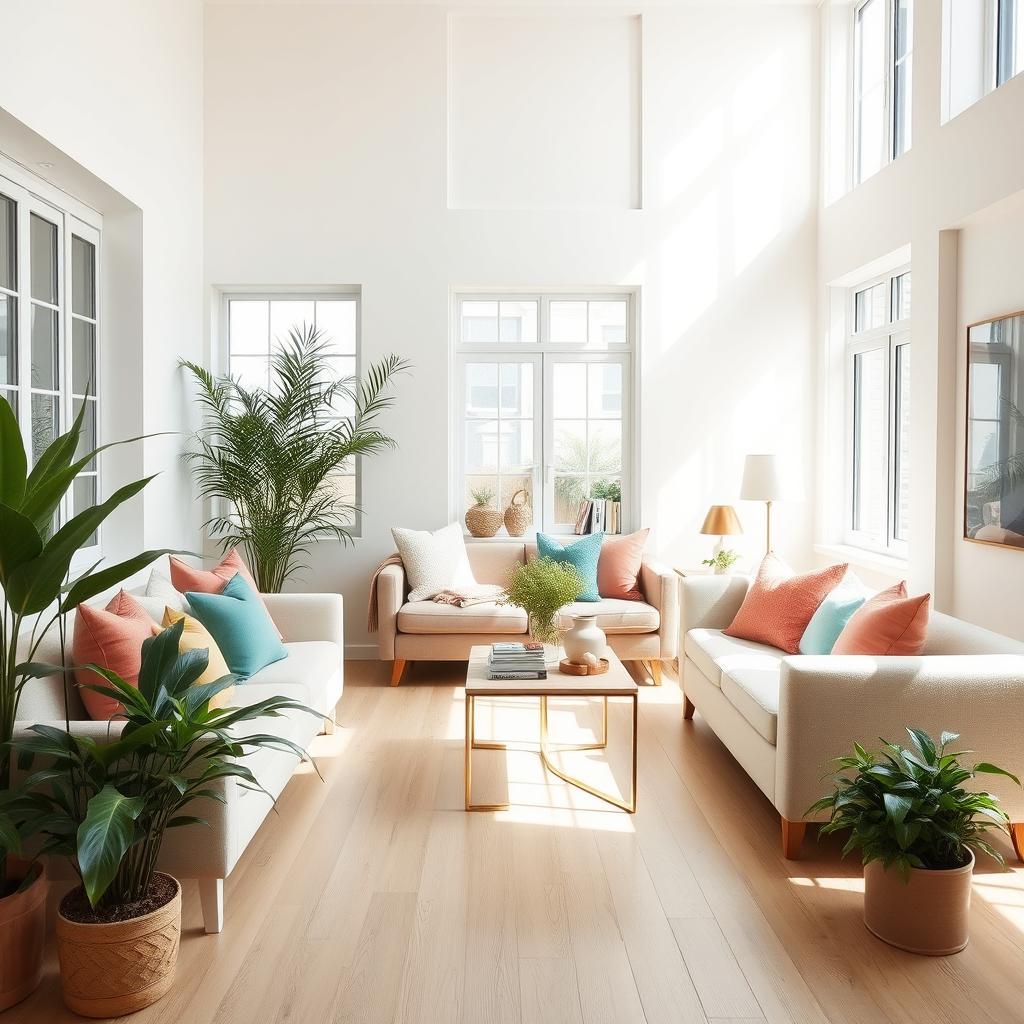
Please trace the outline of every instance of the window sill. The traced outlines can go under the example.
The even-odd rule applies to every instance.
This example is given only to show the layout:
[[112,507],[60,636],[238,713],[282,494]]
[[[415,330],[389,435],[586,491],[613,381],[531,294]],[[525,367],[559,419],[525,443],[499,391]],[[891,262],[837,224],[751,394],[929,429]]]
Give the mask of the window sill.
[[906,559],[848,545],[836,544],[814,544],[815,553],[842,560],[853,566],[892,576],[893,578],[904,579],[909,567]]

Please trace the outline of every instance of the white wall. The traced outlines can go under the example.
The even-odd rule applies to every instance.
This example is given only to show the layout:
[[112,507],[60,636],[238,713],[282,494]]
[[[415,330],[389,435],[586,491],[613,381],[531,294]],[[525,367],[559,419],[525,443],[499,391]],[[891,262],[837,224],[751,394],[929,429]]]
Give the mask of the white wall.
[[[191,410],[177,365],[178,356],[202,358],[204,350],[202,255],[202,0],[4,0],[0,28],[0,109],[0,149],[34,169],[41,158],[53,164],[46,177],[89,202],[105,216],[104,268],[124,286],[104,293],[102,340],[106,343],[101,380],[105,395],[103,428],[108,439],[158,431],[180,431],[191,422]],[[105,532],[104,548],[111,556],[139,551],[142,545],[196,547],[200,512],[179,457],[180,437],[152,438],[133,452],[104,456],[104,490],[109,493],[113,482],[144,472],[161,474],[132,505],[132,512]]]
[[[394,349],[416,362],[388,426],[400,440],[401,451],[372,460],[364,469],[365,536],[354,549],[324,544],[303,587],[343,590],[347,600],[347,636],[354,652],[366,651],[365,600],[370,569],[391,547],[390,526],[436,528],[448,519],[449,289],[461,286],[638,286],[641,292],[642,522],[654,528],[654,546],[672,562],[693,566],[712,546],[696,533],[709,504],[736,501],[745,452],[776,449],[804,469],[811,460],[815,248],[817,13],[810,7],[707,4],[645,10],[642,19],[643,209],[448,209],[445,136],[448,16],[441,6],[228,4],[206,10],[205,175],[206,273],[208,285],[341,283],[362,285],[364,361]],[[777,547],[797,565],[810,560],[808,504],[779,506]],[[740,542],[755,556],[762,542],[763,507],[740,507],[748,532]],[[589,20],[595,13],[577,8],[572,16]]]

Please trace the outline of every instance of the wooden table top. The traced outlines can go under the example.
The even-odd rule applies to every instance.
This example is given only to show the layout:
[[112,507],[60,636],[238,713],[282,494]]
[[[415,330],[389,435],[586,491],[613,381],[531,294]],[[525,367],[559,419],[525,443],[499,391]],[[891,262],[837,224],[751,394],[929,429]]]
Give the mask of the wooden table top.
[[609,648],[604,655],[610,663],[608,672],[594,676],[574,676],[561,673],[557,668],[557,660],[548,663],[548,675],[547,679],[493,680],[487,679],[487,661],[490,650],[490,645],[478,645],[471,649],[467,671],[466,696],[631,696],[637,693],[638,686],[615,653]]

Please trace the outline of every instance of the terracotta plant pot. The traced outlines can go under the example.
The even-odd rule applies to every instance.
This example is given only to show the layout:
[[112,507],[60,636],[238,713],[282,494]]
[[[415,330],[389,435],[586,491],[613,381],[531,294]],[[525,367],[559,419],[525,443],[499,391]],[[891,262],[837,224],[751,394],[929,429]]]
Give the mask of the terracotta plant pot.
[[9,877],[21,881],[31,868],[36,878],[26,889],[0,900],[0,1012],[28,997],[38,986],[41,979],[46,920],[46,905],[47,885],[44,866],[10,858],[8,862]]
[[918,954],[940,956],[958,952],[967,946],[972,875],[975,861],[972,853],[970,862],[960,868],[945,870],[912,869],[909,881],[905,883],[896,868],[886,870],[880,862],[872,862],[865,867],[864,921],[868,929],[879,938],[893,946]]
[[137,1011],[157,1001],[170,989],[173,980],[179,945],[181,920],[181,886],[174,878],[176,895],[162,907],[141,917],[115,923],[78,923],[58,914],[56,926],[63,998],[68,1008],[81,1015],[96,1018],[116,1017]]

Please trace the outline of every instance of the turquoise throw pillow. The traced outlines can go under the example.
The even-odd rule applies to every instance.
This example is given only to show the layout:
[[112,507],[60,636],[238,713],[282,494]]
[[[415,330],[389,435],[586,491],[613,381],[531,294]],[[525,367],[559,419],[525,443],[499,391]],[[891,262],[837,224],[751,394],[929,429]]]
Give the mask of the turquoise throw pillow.
[[219,594],[190,592],[186,595],[195,616],[209,632],[220,649],[231,672],[247,679],[268,665],[286,658],[288,654],[264,605],[256,591],[240,574],[235,574]]
[[589,534],[571,543],[564,545],[557,539],[538,532],[537,538],[538,556],[549,557],[556,561],[569,564],[575,567],[584,581],[585,590],[577,599],[584,602],[599,602],[601,598],[598,590],[597,571],[603,537],[602,533]]
[[841,583],[826,596],[810,620],[800,640],[799,652],[806,655],[826,655],[830,654],[840,634],[848,621],[867,599],[870,594],[857,578],[848,572]]

